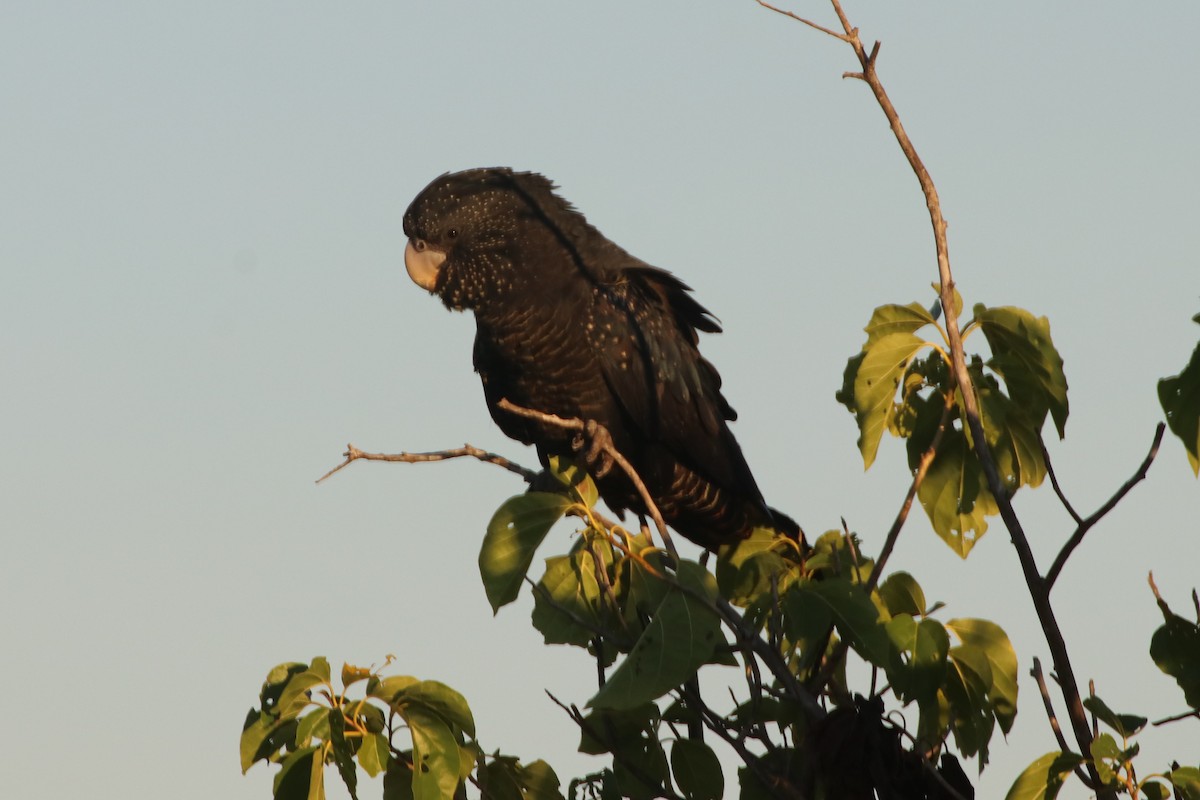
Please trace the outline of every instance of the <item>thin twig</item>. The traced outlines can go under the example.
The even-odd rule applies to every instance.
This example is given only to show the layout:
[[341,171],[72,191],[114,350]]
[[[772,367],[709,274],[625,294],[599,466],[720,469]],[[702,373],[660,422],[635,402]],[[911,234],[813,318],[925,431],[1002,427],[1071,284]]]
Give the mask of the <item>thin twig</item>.
[[360,450],[352,444],[348,444],[344,462],[332,469],[315,482],[319,484],[354,461],[363,460],[415,463],[433,462],[465,457],[471,457],[487,463],[492,463],[520,476],[528,483],[532,483],[540,473],[524,467],[500,455],[466,444],[459,448],[419,453],[400,452],[396,454],[368,453]]
[[1200,710],[1192,710],[1174,715],[1152,722],[1152,726],[1159,726],[1175,722],[1194,717],[1200,719]]
[[[602,441],[603,450],[625,472],[637,490],[663,541],[665,547],[678,564],[679,557],[661,514],[644,483],[625,456],[619,452],[611,442],[611,437],[601,424],[592,422],[595,428],[603,432]],[[578,418],[565,418],[516,405],[506,399],[499,400],[498,407],[511,413],[571,431],[587,432],[588,423]]]
[[792,12],[782,9],[761,0],[755,0],[759,5],[767,9],[802,23],[818,31],[847,43],[851,40],[848,37],[829,28],[825,27],[805,18],[800,17]]
[[1148,470],[1155,459],[1163,438],[1166,425],[1161,421],[1157,427],[1151,447],[1135,474],[1121,486],[1119,490],[1095,512],[1086,519],[1079,521],[1077,529],[1063,546],[1045,577],[1046,591],[1050,591],[1062,570],[1069,556],[1079,546],[1087,532],[1119,503],[1137,484],[1146,478]]
[[931,466],[949,422],[950,416],[955,405],[955,392],[946,392],[943,412],[936,430],[928,448],[922,455],[903,503],[887,535],[865,588],[869,594],[877,585],[883,569],[898,539],[898,535],[905,523],[913,502]]
[[1044,462],[1054,491],[1068,513],[1076,523],[1078,525],[1082,525],[1084,521],[1068,500],[1060,486],[1044,441],[1040,441],[1041,449]]
[[569,706],[565,704],[547,690],[546,695],[571,718],[584,734],[607,747],[615,762],[618,762],[628,770],[631,775],[648,788],[656,792],[655,796],[675,800],[683,800],[669,786],[649,775],[638,763],[623,757],[618,742],[610,741],[611,737],[602,736],[583,716],[577,707],[573,704]]

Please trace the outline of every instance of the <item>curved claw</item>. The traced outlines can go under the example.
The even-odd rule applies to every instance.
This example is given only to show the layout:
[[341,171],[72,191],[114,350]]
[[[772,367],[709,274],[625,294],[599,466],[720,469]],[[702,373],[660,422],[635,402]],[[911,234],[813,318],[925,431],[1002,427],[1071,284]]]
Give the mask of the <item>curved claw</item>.
[[589,419],[585,423],[584,431],[576,432],[571,441],[572,450],[576,452],[583,452],[586,464],[594,479],[603,478],[612,468],[614,461],[611,454],[613,444],[611,436],[605,427],[594,420]]

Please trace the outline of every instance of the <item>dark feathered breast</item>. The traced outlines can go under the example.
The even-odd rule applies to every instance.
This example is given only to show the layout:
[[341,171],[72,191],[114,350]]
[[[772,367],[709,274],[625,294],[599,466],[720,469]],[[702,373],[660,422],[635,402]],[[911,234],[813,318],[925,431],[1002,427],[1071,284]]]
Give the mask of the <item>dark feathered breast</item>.
[[[442,175],[421,192],[405,214],[406,264],[415,281],[438,295],[451,308],[473,311],[477,324],[474,360],[491,414],[506,435],[537,446],[541,458],[570,452],[569,434],[499,410],[500,400],[562,416],[596,420],[609,430],[617,447],[638,471],[667,522],[685,536],[710,549],[745,536],[755,525],[795,524],[768,509],[728,424],[736,416],[722,394],[720,375],[698,351],[698,332],[720,332],[717,321],[693,298],[688,287],[671,274],[639,261],[599,233],[539,175],[496,168]],[[604,500],[615,510],[646,511],[625,475],[615,468],[597,483]]]

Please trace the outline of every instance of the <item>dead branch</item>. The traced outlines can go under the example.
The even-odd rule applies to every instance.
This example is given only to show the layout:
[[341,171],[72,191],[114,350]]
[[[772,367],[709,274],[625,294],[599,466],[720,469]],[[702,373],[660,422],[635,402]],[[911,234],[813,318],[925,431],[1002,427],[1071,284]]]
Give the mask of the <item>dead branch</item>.
[[319,484],[356,460],[366,460],[411,463],[419,463],[440,461],[464,457],[470,457],[499,466],[522,477],[528,483],[532,483],[540,473],[524,467],[500,455],[466,444],[459,448],[419,453],[400,452],[396,454],[368,453],[360,450],[352,444],[348,444],[344,462],[332,469],[315,482]]

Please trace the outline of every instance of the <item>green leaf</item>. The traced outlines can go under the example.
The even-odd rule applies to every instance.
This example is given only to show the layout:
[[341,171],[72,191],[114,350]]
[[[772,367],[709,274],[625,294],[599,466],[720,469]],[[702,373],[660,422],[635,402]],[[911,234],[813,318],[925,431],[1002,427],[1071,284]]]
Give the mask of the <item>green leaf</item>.
[[1100,721],[1104,723],[1115,731],[1124,739],[1128,739],[1142,729],[1148,721],[1146,717],[1130,714],[1118,714],[1114,712],[1097,696],[1092,696],[1083,700],[1084,707],[1088,710]]
[[1165,785],[1152,777],[1147,779],[1138,786],[1142,797],[1146,800],[1170,800],[1171,794],[1171,790]]
[[328,717],[333,758],[345,785],[352,799],[357,800],[357,773],[353,754],[345,736],[345,719],[341,708],[336,708],[329,711]]
[[298,719],[296,730],[296,746],[300,748],[310,746],[314,737],[323,742],[330,738],[329,718],[331,709],[326,706],[319,706]]
[[433,680],[424,680],[413,684],[402,690],[395,696],[393,703],[407,708],[418,706],[439,716],[442,720],[459,728],[472,738],[475,738],[475,725],[472,713],[466,700],[460,693],[443,683]]
[[1013,402],[1027,412],[1035,431],[1040,430],[1048,410],[1053,419],[1060,437],[1065,436],[1065,426],[1068,414],[1067,383],[1063,369],[1063,361],[1052,341],[1049,321],[1044,317],[1035,317],[1028,311],[1014,307],[987,308],[982,305],[975,305],[974,315],[992,350],[992,357],[986,365],[1003,378]]
[[[721,595],[735,605],[747,606],[764,588],[769,588],[771,575],[783,570],[785,561],[772,548],[779,538],[775,532],[767,528],[754,528],[748,538],[720,548],[715,567],[716,579]],[[761,558],[768,560],[747,568],[749,563]]]
[[561,783],[555,772],[548,763],[539,759],[521,767],[519,772],[522,791],[526,800],[564,800],[560,789]]
[[909,332],[886,333],[864,345],[864,356],[854,376],[853,391],[853,407],[860,431],[858,445],[864,460],[864,468],[869,469],[876,456],[880,440],[893,413],[896,391],[909,362],[919,349],[928,343]]
[[546,559],[546,569],[534,594],[532,625],[542,633],[546,644],[569,644],[586,648],[596,635],[596,630],[600,628],[600,619],[596,609],[600,600],[601,590],[595,574],[595,562],[590,552],[584,550],[565,556],[558,556]]
[[1171,771],[1168,776],[1181,800],[1200,800],[1200,769],[1193,767],[1181,767]]
[[496,511],[488,525],[478,560],[485,591],[494,613],[501,607],[515,600],[537,549],[552,527],[572,505],[571,500],[563,494],[541,492],[530,492],[509,499]]
[[1093,763],[1101,782],[1107,785],[1113,783],[1117,776],[1113,762],[1120,762],[1121,754],[1120,748],[1111,734],[1105,732],[1093,739],[1090,748]]
[[359,764],[370,777],[375,778],[386,769],[389,752],[387,737],[380,733],[370,733],[364,737],[357,754]]
[[914,302],[906,305],[888,304],[877,307],[864,330],[868,335],[867,345],[872,344],[882,338],[895,333],[914,333],[926,325],[935,324],[935,320],[929,311],[918,303]]
[[367,692],[368,696],[377,698],[382,700],[390,705],[395,697],[402,691],[419,682],[417,678],[410,676],[391,676],[381,679],[374,676],[368,682]]
[[903,701],[917,701],[924,713],[928,713],[936,708],[938,692],[945,680],[950,641],[944,627],[938,620],[926,619],[917,622],[910,614],[898,614],[887,623],[886,630],[893,645],[899,653],[904,654],[904,660],[887,672]]
[[273,797],[277,800],[324,800],[322,745],[303,748],[292,752],[284,761],[280,771],[276,776],[273,783]]
[[842,578],[832,578],[822,581],[807,581],[794,584],[788,592],[808,595],[826,607],[840,635],[866,660],[885,669],[890,666],[892,659],[891,643],[876,606],[861,586],[855,585]]
[[1046,754],[1029,765],[1016,780],[1006,795],[1006,800],[1052,800],[1056,797],[1066,777],[1070,775],[1074,769],[1084,763],[1084,759],[1077,754],[1057,751]]
[[598,491],[593,480],[582,465],[577,462],[550,455],[549,462],[549,473],[562,484],[573,499],[579,501],[588,508],[593,507],[599,498]]
[[584,718],[578,752],[590,755],[598,755],[614,752],[631,743],[649,737],[659,724],[659,709],[654,703],[648,702],[629,709],[598,708],[588,713]]
[[720,763],[712,749],[701,741],[689,739],[676,739],[672,746],[671,753],[671,765],[674,778],[685,800],[719,800],[723,797],[724,787],[724,777]]
[[1200,627],[1193,623],[1171,612],[1165,601],[1158,601],[1166,622],[1151,636],[1150,655],[1160,670],[1174,678],[1184,693],[1186,702],[1194,709],[1200,709]]
[[994,717],[987,696],[992,680],[990,665],[986,655],[981,649],[968,645],[961,645],[950,650],[944,692],[950,703],[952,717],[951,722],[958,750],[964,755],[970,757],[978,753],[981,767],[988,762],[988,746],[994,727]]
[[284,747],[294,745],[298,725],[295,719],[278,720],[268,714],[264,714],[252,709],[240,739],[240,753],[242,770],[244,774],[256,761],[272,759]]
[[980,649],[986,656],[990,665],[991,683],[987,694],[997,721],[1005,734],[1010,733],[1017,711],[1018,681],[1018,660],[1014,649],[1005,631],[995,623],[982,619],[958,618],[947,621],[946,627],[956,635],[963,644]]
[[[918,498],[935,531],[956,554],[965,559],[979,538],[986,533],[988,526],[986,518],[998,514],[999,509],[987,486],[983,472],[967,439],[959,429],[946,428],[937,453],[918,491]],[[910,442],[910,449],[915,440],[915,436]]]
[[912,575],[906,572],[896,572],[883,581],[879,588],[879,592],[889,613],[893,615],[904,613],[917,617],[923,617],[927,608],[925,596],[921,587]]
[[328,662],[323,658],[317,657],[306,671],[291,676],[279,697],[277,712],[282,719],[293,718],[299,715],[310,703],[310,690],[316,686],[330,683],[330,676]]
[[407,706],[401,712],[409,727],[413,743],[413,772],[412,787],[414,800],[452,800],[459,783],[460,754],[458,745],[453,734],[441,717],[419,706]]
[[[1178,375],[1160,380],[1158,384],[1159,399],[1171,431],[1183,442],[1194,474],[1200,477],[1200,343],[1194,350],[1188,363]],[[1200,323],[1200,314],[1195,319]]]
[[994,377],[983,373],[981,366],[971,365],[972,376],[979,401],[981,420],[1001,480],[1010,494],[1025,485],[1035,488],[1041,484],[1047,473],[1040,432],[1041,422],[1032,421],[1021,406],[1009,399],[1000,389]]
[[711,607],[718,594],[713,575],[694,561],[680,561],[676,576],[681,586],[689,590],[672,587],[631,651],[588,704],[593,708],[626,709],[656,699],[685,681],[713,657],[716,648],[725,644],[719,619]]

